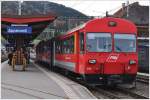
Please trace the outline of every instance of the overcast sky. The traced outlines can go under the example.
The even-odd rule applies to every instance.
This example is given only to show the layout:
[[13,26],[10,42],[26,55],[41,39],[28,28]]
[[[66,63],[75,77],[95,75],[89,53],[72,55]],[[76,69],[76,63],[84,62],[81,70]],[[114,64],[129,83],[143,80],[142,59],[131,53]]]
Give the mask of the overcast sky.
[[[127,0],[16,0],[19,1],[48,1],[56,3],[61,4],[67,7],[70,7],[79,11],[89,16],[105,16],[106,11],[108,11],[110,15],[111,14],[112,14],[120,8],[122,7],[122,3],[127,3]],[[136,2],[138,1],[140,5],[145,5],[149,6],[150,4],[150,0],[129,0],[129,4],[134,3],[132,2]],[[5,1],[15,1],[13,0],[2,0]]]
[[[110,14],[114,13],[114,11],[118,10],[120,7],[121,9],[122,3],[126,3],[128,1],[126,0],[49,0],[49,1],[61,4],[67,6],[65,7],[70,7],[75,9],[87,15],[92,16],[104,16],[106,11],[110,12],[108,13]],[[150,1],[148,0],[129,0],[129,3],[133,3],[134,2],[139,1],[139,4],[142,5],[149,5],[150,3]]]

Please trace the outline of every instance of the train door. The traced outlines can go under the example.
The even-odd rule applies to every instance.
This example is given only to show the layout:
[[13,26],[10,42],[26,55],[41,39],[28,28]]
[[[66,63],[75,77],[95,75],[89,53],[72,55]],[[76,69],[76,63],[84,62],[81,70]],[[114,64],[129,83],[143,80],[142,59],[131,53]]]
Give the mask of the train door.
[[50,43],[52,44],[50,44],[51,46],[51,67],[54,67],[55,65],[55,39],[53,38]]
[[64,56],[63,54],[64,58],[64,60],[65,64],[64,62],[65,68],[66,69],[67,69],[74,72],[75,70],[76,56],[75,58],[76,54],[76,48],[75,43],[76,45],[75,41],[76,43],[76,35],[71,35],[73,36],[70,36],[65,39],[64,38],[63,45],[63,52]]
[[85,50],[84,46],[85,48],[84,44],[85,44],[84,34],[85,33],[81,32],[79,34],[79,52],[78,56],[79,54],[78,59],[78,72],[80,73],[84,73],[84,68],[85,64],[83,63],[85,62],[84,59]]

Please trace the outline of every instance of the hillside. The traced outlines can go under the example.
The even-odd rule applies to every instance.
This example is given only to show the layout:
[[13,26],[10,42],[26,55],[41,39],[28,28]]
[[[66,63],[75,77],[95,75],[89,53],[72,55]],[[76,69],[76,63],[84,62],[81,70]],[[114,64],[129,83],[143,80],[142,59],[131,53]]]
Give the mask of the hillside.
[[[66,7],[63,5],[59,4],[46,1],[24,1],[22,4],[22,15],[31,15],[46,14],[53,13],[57,15],[58,16],[73,17],[87,17],[87,16],[78,11],[68,7]],[[19,2],[15,1],[2,1],[1,6],[2,6],[1,9],[1,13],[4,14],[12,15],[16,15],[18,14]]]
[[[89,20],[89,17],[78,11],[73,9],[60,4],[55,3],[46,1],[25,1],[21,4],[22,8],[21,6],[22,15],[34,15],[49,14],[53,14],[57,16],[57,19],[53,22],[55,23],[51,23],[49,29],[51,29],[55,30],[55,35],[58,35],[63,32],[63,33],[68,30],[80,24]],[[1,14],[8,15],[16,15],[18,14],[19,2],[17,1],[1,1]],[[38,37],[39,38],[36,38],[41,40],[46,38],[47,36],[45,32],[42,32]],[[50,38],[49,36],[48,38]]]

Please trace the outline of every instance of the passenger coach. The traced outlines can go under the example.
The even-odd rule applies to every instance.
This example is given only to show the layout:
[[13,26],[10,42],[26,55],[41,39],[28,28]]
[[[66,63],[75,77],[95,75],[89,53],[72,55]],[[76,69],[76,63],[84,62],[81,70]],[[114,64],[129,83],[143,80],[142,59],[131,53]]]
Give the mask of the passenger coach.
[[98,19],[91,20],[84,24],[78,27],[67,32],[67,34],[59,36],[55,38],[55,41],[53,41],[55,50],[54,51],[54,58],[53,62],[54,66],[56,66],[65,69],[66,71],[70,71],[83,77],[84,80],[89,83],[95,84],[99,84],[104,83],[104,84],[111,83],[131,83],[135,80],[138,68],[138,63],[137,44],[136,39],[137,35],[137,31],[136,27],[133,23],[129,21],[124,19],[107,17],[106,18]]

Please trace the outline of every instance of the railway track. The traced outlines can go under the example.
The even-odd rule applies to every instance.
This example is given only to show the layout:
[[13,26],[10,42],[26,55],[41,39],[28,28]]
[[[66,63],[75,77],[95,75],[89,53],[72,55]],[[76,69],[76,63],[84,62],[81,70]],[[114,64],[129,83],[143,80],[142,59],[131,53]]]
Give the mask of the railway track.
[[115,87],[105,86],[101,85],[103,86],[92,86],[78,80],[78,81],[75,82],[79,82],[77,83],[81,84],[87,87],[93,94],[94,95],[99,99],[147,99],[149,98],[145,96],[137,93],[133,91],[131,90],[133,89],[129,89],[117,86]]
[[134,89],[133,88],[134,91],[131,90],[133,89],[128,89],[122,87],[118,87],[118,86],[114,88],[115,87],[100,86],[92,86],[88,84],[87,85],[84,81],[83,82],[81,78],[74,77],[69,75],[65,75],[65,74],[59,71],[54,71],[57,73],[67,77],[72,80],[78,83],[87,87],[93,94],[94,95],[99,99],[148,99],[148,97],[137,93],[135,92],[133,92],[138,90]]
[[141,94],[139,94],[131,90],[139,91],[135,89],[137,88],[129,89],[117,86],[115,87],[105,86],[101,85],[103,86],[92,86],[88,84],[87,85],[84,81],[76,79],[75,79],[72,77],[68,77],[72,80],[78,82],[78,83],[83,85],[87,87],[93,94],[94,95],[99,99],[147,99],[149,98]]
[[118,90],[116,87],[115,89],[110,87],[93,87],[95,88],[91,91],[94,92],[92,91],[97,92],[99,93],[94,93],[97,98],[100,99],[101,99],[101,95],[102,97],[103,95],[104,99],[135,99],[135,97],[131,96],[129,93],[127,94],[122,91],[118,91]]
[[136,81],[144,83],[149,84],[149,76],[139,75],[137,75],[136,80]]
[[143,96],[139,94],[133,92],[127,89],[119,88],[120,87],[113,88],[115,87],[111,88],[113,87],[94,87],[94,92],[97,91],[95,92],[99,92],[98,93],[94,93],[96,97],[100,99],[101,99],[101,95],[104,95],[104,98],[107,99],[148,99],[148,97]]
[[99,99],[120,99],[118,96],[112,93],[111,92],[97,87],[98,88],[94,87],[92,88],[87,88]]
[[144,95],[140,94],[143,92],[138,93],[134,91],[140,91],[136,89],[137,88],[129,89],[123,87],[115,86],[117,87],[103,86],[93,86],[89,85],[84,82],[80,80],[70,78],[73,80],[79,83],[80,84],[84,85],[85,86],[99,99],[148,99],[148,97]]
[[[117,90],[125,94],[127,94],[134,98],[135,99],[148,99],[148,97],[144,96],[145,95],[139,94],[138,93],[131,91],[134,89],[130,89],[117,87]],[[135,87],[135,89],[136,89],[136,88]]]
[[142,82],[140,86],[139,86],[139,82],[138,84],[137,82],[137,87],[135,88],[131,88],[131,89],[123,87],[118,86],[114,87],[106,86],[92,86],[85,83],[80,80],[76,80],[78,79],[74,80],[79,83],[84,85],[85,86],[99,99],[148,99],[149,97],[142,94],[145,89],[143,88],[144,89],[139,89],[139,87],[141,86],[141,88],[143,84],[144,86],[145,84],[144,85],[142,80]]

